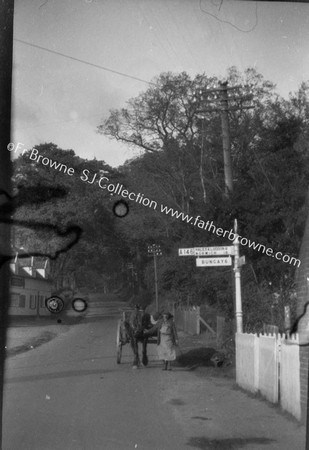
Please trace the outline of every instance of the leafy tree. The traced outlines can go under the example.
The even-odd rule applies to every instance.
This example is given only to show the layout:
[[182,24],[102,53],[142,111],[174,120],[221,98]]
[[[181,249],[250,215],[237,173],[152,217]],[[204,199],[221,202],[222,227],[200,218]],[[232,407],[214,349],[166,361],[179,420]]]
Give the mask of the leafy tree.
[[[234,193],[227,199],[224,195],[224,170],[220,113],[215,106],[219,104],[214,91],[205,99],[195,93],[215,86],[216,78],[199,75],[192,79],[185,73],[178,74],[164,73],[154,80],[155,84],[135,98],[128,101],[126,107],[119,110],[112,110],[106,121],[97,128],[99,132],[143,150],[142,155],[125,163],[120,169],[129,187],[163,204],[192,215],[200,215],[224,229],[232,229],[234,218],[238,218],[240,234],[272,249],[297,257],[307,212],[306,196],[308,181],[308,124],[309,117],[308,84],[304,83],[287,101],[276,94],[274,84],[266,80],[255,69],[249,68],[242,74],[233,66],[226,76],[230,86],[241,85],[243,95],[253,95],[254,109],[242,109],[240,100],[235,100],[236,109],[229,112],[234,184]],[[196,300],[215,304],[229,315],[233,314],[233,291],[230,272],[223,273],[215,269],[207,269],[207,275],[187,260],[182,262],[176,255],[178,247],[186,247],[227,244],[225,240],[156,211],[133,206],[121,232],[132,252],[132,258],[139,242],[145,247],[147,241],[151,240],[161,244],[165,256],[160,259],[160,281],[161,297],[194,295]],[[279,295],[282,301],[293,306],[293,280],[295,268],[243,246],[240,251],[247,256],[248,266],[255,277],[246,281],[244,288],[244,303],[249,324],[252,314],[262,321],[268,320],[275,294]],[[154,286],[150,262],[143,275],[148,287]],[[205,119],[199,119],[199,111],[205,108],[205,103],[211,105],[203,114]],[[252,301],[260,306],[249,312]]]
[[[103,174],[111,178],[117,176],[116,172],[102,161],[93,160],[88,161],[76,156],[73,150],[66,151],[59,148],[54,144],[50,143],[37,146],[38,154],[73,168],[75,173],[71,176],[53,168],[45,166],[29,158],[30,151],[19,156],[14,162],[14,178],[15,196],[14,201],[15,211],[14,218],[18,225],[14,226],[15,244],[19,247],[23,246],[29,253],[38,252],[48,255],[54,256],[57,249],[64,248],[72,242],[72,234],[66,237],[60,234],[73,225],[82,229],[82,236],[74,246],[58,256],[53,262],[52,266],[54,278],[67,274],[73,273],[80,282],[89,282],[92,278],[89,274],[95,272],[98,278],[116,272],[126,252],[125,245],[119,245],[117,233],[116,219],[113,214],[111,197],[99,187],[97,180],[92,184],[82,180],[81,176],[86,168],[89,172],[89,178],[91,182],[95,174]],[[84,277],[87,272],[88,278]]]

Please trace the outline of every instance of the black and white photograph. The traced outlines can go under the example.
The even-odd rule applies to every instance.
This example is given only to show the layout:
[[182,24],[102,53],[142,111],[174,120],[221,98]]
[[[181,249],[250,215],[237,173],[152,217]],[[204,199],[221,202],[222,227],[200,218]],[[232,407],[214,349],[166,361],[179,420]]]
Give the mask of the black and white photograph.
[[0,18],[0,159],[0,314],[1,450],[309,450],[309,5],[306,1],[180,0],[2,0]]

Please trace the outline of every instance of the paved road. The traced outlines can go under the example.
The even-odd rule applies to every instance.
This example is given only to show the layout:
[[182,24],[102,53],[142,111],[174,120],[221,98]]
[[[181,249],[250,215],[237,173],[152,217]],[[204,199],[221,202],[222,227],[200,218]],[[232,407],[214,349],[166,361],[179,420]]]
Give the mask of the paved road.
[[123,364],[117,365],[115,360],[116,316],[110,317],[113,309],[107,305],[106,311],[101,310],[101,319],[71,326],[69,330],[52,341],[30,352],[10,358],[7,360],[4,408],[4,450],[94,450],[98,449],[117,450],[136,448],[165,450],[187,448],[181,428],[172,416],[172,408],[163,408],[160,387],[164,382],[164,376],[172,377],[173,373],[162,372],[160,363],[156,359],[155,346],[149,346],[151,367],[139,370],[132,370],[132,357],[129,347],[124,347]]
[[88,307],[86,311],[86,318],[102,317],[102,316],[106,317],[111,316],[116,317],[120,317],[123,310],[130,309],[125,302],[117,301],[115,297],[107,297],[109,296],[101,297],[97,296],[92,299],[88,302]]
[[154,345],[149,346],[150,366],[139,370],[132,370],[132,355],[129,347],[125,346],[122,364],[116,365],[116,326],[122,304],[107,301],[105,305],[98,303],[89,306],[88,317],[80,324],[62,326],[64,331],[53,340],[25,353],[7,358],[3,425],[4,429],[3,450],[126,450],[130,449],[157,450],[186,450],[190,449],[211,450],[304,450],[304,427],[283,415],[264,401],[249,397],[244,393],[235,389],[234,381],[205,373],[197,373],[177,366],[173,372],[163,372],[156,358],[156,350]]

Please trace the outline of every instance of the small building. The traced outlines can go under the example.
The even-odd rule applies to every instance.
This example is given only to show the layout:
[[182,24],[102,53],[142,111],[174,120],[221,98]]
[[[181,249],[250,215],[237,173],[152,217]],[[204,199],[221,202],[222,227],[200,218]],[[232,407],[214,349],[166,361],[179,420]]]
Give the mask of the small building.
[[49,264],[49,260],[41,257],[20,256],[17,253],[14,261],[10,263],[10,296],[8,312],[8,316],[49,316],[50,314],[45,305],[45,300],[52,296],[52,280],[50,279]]

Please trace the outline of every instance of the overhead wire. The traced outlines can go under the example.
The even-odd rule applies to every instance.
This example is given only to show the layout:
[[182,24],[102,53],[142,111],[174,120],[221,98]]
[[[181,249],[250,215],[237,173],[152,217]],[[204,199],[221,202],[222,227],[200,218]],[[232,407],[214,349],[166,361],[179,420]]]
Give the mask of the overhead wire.
[[[24,45],[39,49],[46,52],[69,59],[93,67],[121,76],[150,85],[151,86],[156,86],[156,83],[122,72],[118,71],[102,65],[93,63],[61,52],[20,39],[14,37],[14,41],[18,42]],[[226,23],[230,25],[240,31],[245,32],[251,32],[257,25],[258,18],[257,15],[257,1],[256,4],[256,24],[249,30],[243,30],[238,27],[230,22],[231,21],[226,21],[207,11],[202,8],[202,0],[200,0],[200,10],[206,14],[214,18],[222,23]],[[53,125],[67,122],[77,122],[73,119],[59,122],[55,122],[51,124],[47,123],[38,125],[36,126]],[[179,30],[178,26],[173,18],[170,8],[168,8],[168,12],[172,19],[176,27]],[[171,49],[177,57],[176,52],[168,38],[167,41]],[[188,44],[182,36],[181,36],[185,45],[187,48],[188,53],[190,53]],[[144,12],[139,8],[142,14],[149,24],[148,20],[145,16]],[[157,22],[157,26],[161,23],[153,16],[152,18]],[[223,0],[221,0],[219,11],[222,5]],[[156,36],[161,45],[162,46],[161,42],[158,38],[158,36]],[[102,114],[96,114],[97,117]]]
[[[32,43],[16,38],[13,40],[25,45],[45,51],[66,58],[103,70],[109,72],[128,78],[145,83],[152,86],[156,86],[156,84],[152,82],[139,78],[129,74],[114,70],[104,66],[96,64],[65,54],[64,53],[49,49],[45,47]],[[70,120],[66,120],[58,122],[49,123],[45,123],[36,125],[30,127],[33,128],[50,125],[56,125],[60,124],[73,122],[77,123],[76,119],[72,119]],[[103,115],[102,114],[96,114],[91,116],[91,117]]]
[[60,56],[67,58],[71,60],[79,62],[96,68],[125,77],[131,79],[150,85],[156,86],[156,84],[152,82],[119,71],[97,64],[74,57],[70,55],[64,54],[64,53],[49,49],[45,47],[35,44],[16,38],[14,38],[14,41],[27,45],[34,48],[37,48],[44,51]]

